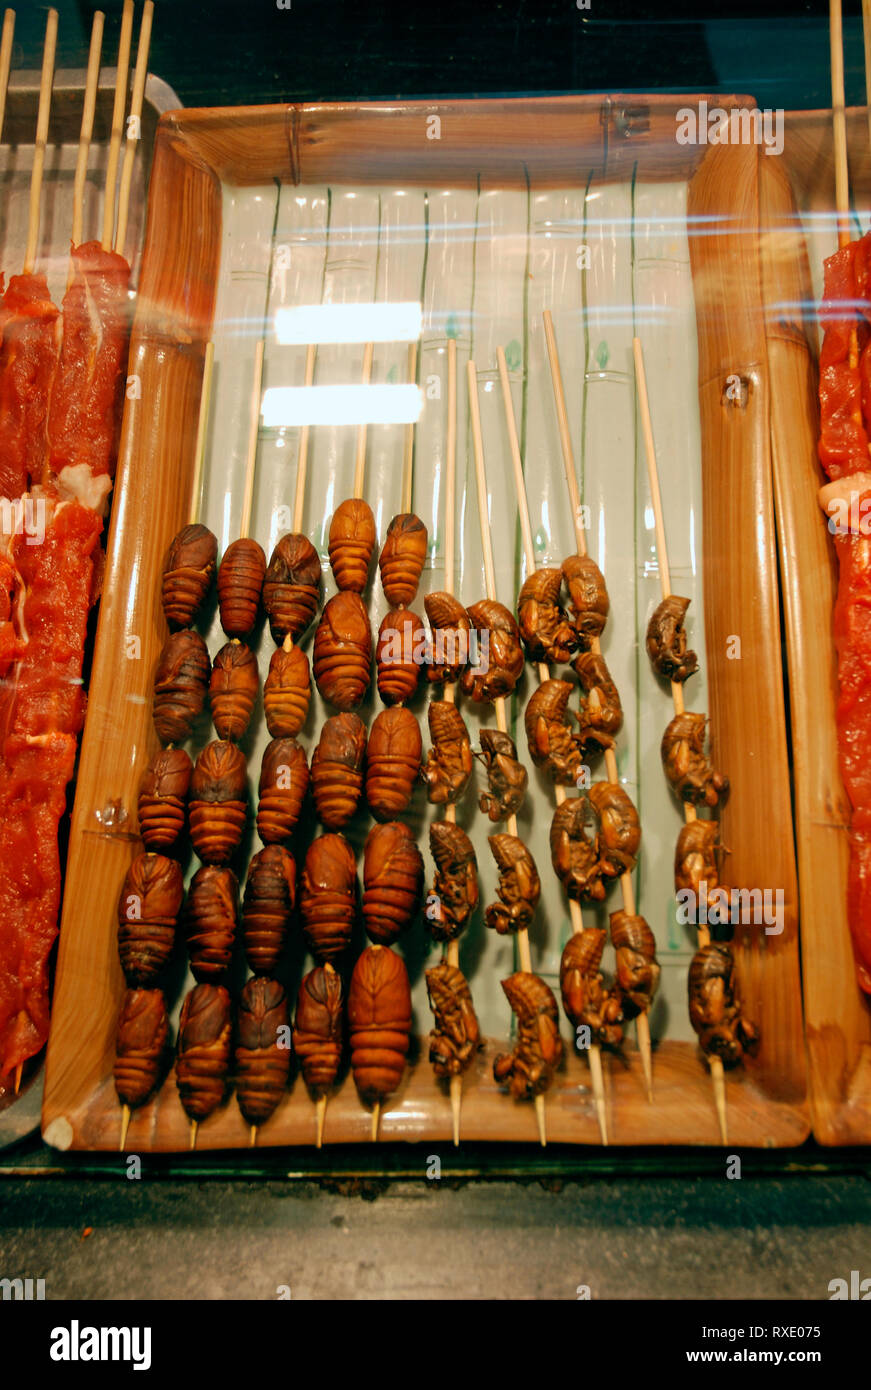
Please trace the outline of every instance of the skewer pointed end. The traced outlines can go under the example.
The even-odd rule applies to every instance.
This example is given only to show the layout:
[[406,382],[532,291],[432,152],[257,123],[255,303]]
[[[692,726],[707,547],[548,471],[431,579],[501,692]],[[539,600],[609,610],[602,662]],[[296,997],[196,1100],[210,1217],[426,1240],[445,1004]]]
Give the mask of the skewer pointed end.
[[647,1013],[641,1013],[638,1017],[636,1026],[637,1040],[641,1062],[646,1094],[648,1102],[652,1104],[654,1100],[653,1085],[652,1048],[649,1024],[649,1019]]
[[198,1124],[197,1120],[191,1120],[190,1125],[190,1139],[189,1148],[191,1152],[196,1148]]
[[249,1146],[253,1148],[257,1146],[257,1141],[258,1127],[255,1125],[250,1125],[250,1133]]
[[377,1142],[379,1137],[379,1131],[381,1107],[380,1102],[376,1102],[372,1111],[371,1132],[371,1138],[372,1142]]
[[15,1068],[14,1079],[14,1093],[17,1097],[20,1091],[23,1072],[23,1064],[19,1063]]
[[726,1098],[725,1073],[722,1062],[719,1057],[710,1057],[709,1062],[714,1091],[714,1096],[721,1142],[724,1146],[728,1144],[727,1111]]
[[460,1125],[462,1098],[462,1075],[451,1076],[450,1087],[450,1096],[452,1112],[452,1122],[453,1142],[454,1148],[459,1147],[460,1139]]
[[540,1143],[542,1147],[546,1147],[547,1143],[545,1103],[545,1098],[543,1094],[535,1096],[535,1109]]
[[596,1045],[589,1048],[589,1061],[592,1086],[602,1146],[608,1146],[607,1116],[601,1054],[600,1046]]
[[119,1143],[119,1152],[123,1152],[126,1147],[127,1135],[131,1117],[131,1111],[129,1105],[125,1104],[122,1107],[122,1114],[121,1131]]
[[327,1095],[322,1095],[317,1099],[316,1106],[316,1148],[321,1149],[323,1144],[323,1140],[327,1102]]

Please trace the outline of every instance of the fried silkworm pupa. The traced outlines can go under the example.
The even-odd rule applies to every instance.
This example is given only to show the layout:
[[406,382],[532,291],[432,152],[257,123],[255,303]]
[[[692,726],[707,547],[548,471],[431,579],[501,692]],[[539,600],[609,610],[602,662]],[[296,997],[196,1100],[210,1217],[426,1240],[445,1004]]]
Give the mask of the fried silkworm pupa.
[[311,772],[312,788],[316,812],[323,825],[331,830],[341,829],[350,821],[357,809],[363,789],[366,742],[366,728],[356,713],[348,712],[332,716],[325,721],[318,744],[312,757]]
[[341,978],[330,964],[316,967],[303,978],[300,987],[292,1039],[294,1052],[299,1059],[304,1079],[309,1090],[315,1098],[325,1094],[335,1083],[341,1061],[344,1035],[343,1018],[343,992]]
[[232,869],[207,865],[202,867],[194,874],[189,887],[185,913],[186,941],[192,973],[198,982],[219,982],[231,964],[238,922],[238,882]]
[[118,1021],[114,1070],[115,1089],[121,1102],[133,1109],[142,1105],[155,1089],[159,1081],[166,1050],[169,1028],[169,1023],[165,997],[160,989],[128,988],[125,992]]
[[688,649],[684,621],[690,600],[676,595],[670,595],[661,601],[651,616],[646,633],[646,649],[655,671],[669,681],[683,683],[698,670],[698,659],[695,652]]
[[604,578],[598,567],[589,557],[575,554],[566,558],[562,565],[562,574],[569,593],[568,619],[575,632],[579,647],[583,650],[588,650],[592,639],[601,635],[609,614],[609,600]]
[[426,557],[428,534],[423,521],[413,513],[395,515],[390,523],[379,559],[379,565],[383,590],[388,602],[394,607],[406,607],[415,597]]
[[430,1005],[435,1016],[433,1030],[429,1036],[429,1059],[436,1076],[441,1079],[461,1075],[471,1064],[480,1045],[480,1030],[468,984],[460,969],[444,960],[426,971],[426,983]]
[[640,824],[636,808],[627,794],[620,785],[604,781],[600,781],[593,784],[588,793],[589,801],[598,823],[596,839],[601,870],[606,877],[617,877],[634,869],[641,836]]
[[582,704],[578,722],[578,737],[586,754],[593,755],[614,745],[615,738],[623,723],[623,713],[619,694],[602,656],[591,652],[578,653],[572,664],[587,698]]
[[426,629],[417,614],[405,609],[388,611],[380,624],[376,646],[377,688],[382,701],[389,706],[406,703],[412,698],[418,687],[426,653]]
[[586,832],[591,818],[590,805],[584,797],[572,797],[557,807],[551,824],[550,837],[551,858],[554,871],[570,899],[581,901],[586,898],[596,901],[604,900],[606,891],[602,878],[602,867],[600,863],[597,842]]
[[349,499],[340,504],[333,516],[329,529],[328,550],[330,563],[338,588],[343,591],[351,591],[361,594],[366,588],[372,556],[376,542],[376,529],[374,516],[368,504],[361,499]]
[[216,655],[213,663],[209,687],[211,711],[215,729],[221,739],[238,741],[247,729],[258,692],[259,676],[256,658],[248,645],[232,641],[225,644]]
[[366,948],[358,959],[351,978],[348,1000],[348,1017],[353,1075],[358,1091],[365,1102],[372,1103],[382,1100],[397,1088],[404,1072],[410,1040],[412,1017],[411,995],[407,970],[401,957],[388,948],[375,945]]
[[417,720],[411,712],[401,707],[381,711],[374,720],[369,735],[367,751],[365,783],[367,802],[374,817],[381,821],[392,819],[406,809],[411,799],[415,784],[420,776],[422,752],[422,738]]
[[516,1099],[531,1099],[547,1090],[552,1083],[554,1072],[562,1060],[563,1046],[559,1033],[558,1010],[554,995],[545,982],[533,973],[520,971],[502,981],[502,988],[517,1018],[517,1034],[514,1050],[509,1054],[500,1054],[494,1059],[493,1074],[498,1084],[508,1083],[510,1092]]
[[314,638],[313,663],[315,681],[323,698],[340,710],[350,711],[361,703],[370,684],[372,657],[372,634],[366,609],[357,592],[340,592],[329,600],[325,607]]
[[170,635],[161,652],[154,680],[153,722],[161,743],[172,744],[182,743],[190,736],[195,722],[203,710],[210,677],[210,661],[207,647],[200,634],[188,628]]
[[176,1065],[176,1079],[181,1103],[189,1118],[198,1122],[203,1121],[217,1109],[224,1099],[228,1090],[232,1045],[232,1011],[230,995],[224,986],[204,983],[194,986],[184,999],[179,1024]]
[[192,773],[192,765],[189,755],[182,749],[159,749],[150,762],[141,781],[138,799],[138,814],[140,835],[147,850],[158,851],[171,847],[183,832],[185,821],[185,806]]
[[362,915],[367,936],[377,944],[390,945],[410,924],[421,905],[424,875],[423,858],[410,829],[399,821],[373,826],[368,835],[364,852],[364,890],[362,902]]
[[259,835],[264,844],[277,844],[289,839],[299,820],[304,799],[309,783],[309,770],[304,749],[294,738],[272,739],[264,751],[259,782],[259,797],[257,813],[257,827]]
[[462,796],[472,774],[473,766],[470,737],[462,716],[453,702],[433,700],[429,705],[428,722],[432,745],[420,773],[427,786],[428,802],[438,805],[456,804]]
[[433,889],[427,899],[425,915],[428,929],[436,941],[453,941],[465,928],[478,902],[477,862],[473,845],[463,828],[449,822],[434,822],[430,827],[429,836],[430,850],[436,865]]
[[221,625],[228,638],[243,638],[251,631],[256,622],[266,570],[266,556],[260,544],[251,538],[242,538],[233,542],[225,552],[219,567],[217,582]]
[[567,662],[577,646],[577,637],[560,604],[562,573],[558,568],[542,568],[530,574],[522,586],[518,600],[518,613],[519,627],[529,660],[535,663],[561,664]]
[[265,576],[262,593],[264,609],[267,615],[273,640],[280,646],[288,635],[294,643],[301,637],[315,617],[319,605],[322,585],[322,572],[319,556],[310,540],[300,533],[290,533],[281,537],[273,550]]
[[700,948],[691,961],[688,977],[688,988],[690,1020],[705,1055],[719,1057],[725,1067],[736,1066],[746,1053],[754,1055],[759,1043],[758,1029],[744,1015],[739,993],[736,966],[730,950],[725,944],[711,943]]
[[658,987],[661,971],[656,959],[655,937],[644,917],[621,910],[610,914],[611,939],[616,951],[616,985],[619,992],[624,1019],[631,1019],[649,1010]]
[[125,877],[118,903],[118,942],[120,961],[128,986],[151,987],[172,954],[178,915],[183,901],[183,881],[181,869],[175,861],[159,854],[141,853],[133,860]]
[[482,762],[486,772],[489,791],[481,794],[478,808],[487,813],[491,822],[498,822],[517,812],[523,802],[528,784],[528,774],[524,766],[517,759],[516,746],[508,734],[498,730],[480,729],[481,752],[474,755]]
[[189,627],[207,595],[215,574],[218,544],[215,535],[202,524],[191,524],[182,528],[172,541],[164,563],[162,583],[162,605],[168,623],[171,627],[182,628]]
[[307,716],[311,697],[311,682],[308,658],[300,647],[292,646],[286,650],[282,646],[273,653],[264,688],[264,711],[269,732],[272,738],[294,737],[302,728]]
[[455,682],[468,662],[470,654],[471,619],[463,606],[452,594],[442,591],[436,591],[425,596],[424,601],[425,610],[432,629],[430,660],[427,669],[427,679],[431,682]]
[[357,892],[356,863],[353,851],[347,840],[340,834],[330,833],[314,839],[307,853],[301,882],[300,911],[305,937],[312,954],[321,962],[332,962],[346,949],[350,942],[357,908]]
[[500,872],[498,894],[500,901],[487,907],[485,914],[485,925],[501,935],[513,934],[530,926],[540,897],[541,883],[533,857],[520,839],[512,834],[503,833],[488,837],[489,846]]
[[707,892],[718,887],[720,882],[716,856],[719,823],[714,820],[705,820],[697,818],[682,827],[677,840],[674,861],[675,892],[689,890],[698,897],[701,883],[705,882]]
[[563,950],[560,967],[560,984],[564,1010],[574,1029],[585,1026],[590,1029],[589,1044],[613,1049],[619,1047],[623,1039],[621,998],[618,990],[606,987],[599,969],[606,939],[605,930],[597,928],[587,928],[570,937]]
[[284,985],[273,979],[254,977],[245,984],[239,998],[236,1022],[235,1071],[237,1101],[244,1119],[251,1125],[261,1125],[273,1114],[285,1092],[290,1068],[289,1025],[289,1009]]
[[585,749],[577,735],[573,733],[569,720],[578,718],[567,706],[573,688],[570,682],[552,679],[542,682],[530,698],[526,707],[524,719],[530,757],[535,765],[545,769],[556,784],[565,786],[578,784],[578,779],[585,764]]
[[197,757],[192,778],[189,820],[191,841],[199,858],[206,864],[226,864],[241,842],[247,814],[247,769],[244,756],[235,745],[229,742],[216,740],[207,745]]
[[696,805],[716,806],[720,798],[728,794],[729,780],[713,768],[704,753],[706,718],[703,714],[685,711],[672,719],[664,732],[661,744],[661,755],[666,777],[680,800]]
[[242,908],[243,938],[247,963],[255,974],[271,974],[279,963],[289,931],[296,901],[296,864],[290,853],[280,845],[272,844],[255,854],[249,866]]
[[518,626],[511,612],[496,600],[484,599],[470,606],[466,611],[478,636],[477,642],[479,662],[468,666],[463,673],[461,684],[464,692],[477,702],[488,702],[511,694],[523,672],[525,659]]

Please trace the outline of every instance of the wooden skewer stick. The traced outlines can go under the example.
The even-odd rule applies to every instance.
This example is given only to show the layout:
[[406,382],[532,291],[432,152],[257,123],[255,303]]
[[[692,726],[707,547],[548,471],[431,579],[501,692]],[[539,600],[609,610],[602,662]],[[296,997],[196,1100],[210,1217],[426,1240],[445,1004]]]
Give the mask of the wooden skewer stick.
[[23,269],[24,274],[32,273],[36,259],[40,216],[40,200],[48,132],[58,27],[58,12],[53,8],[48,11],[45,35],[40,87],[34,157],[30,189],[28,232]]
[[13,44],[15,20],[15,11],[11,9],[5,9],[0,41],[0,137],[2,133],[4,119]]
[[257,1142],[258,1126],[253,1124],[250,1127],[249,1147],[256,1147]]
[[112,122],[105,185],[102,235],[101,242],[104,251],[112,250],[115,217],[116,182],[127,97],[127,90],[134,10],[133,0],[124,0],[118,52]]
[[[354,487],[353,498],[362,500],[364,484],[367,437],[367,426],[364,422],[358,426],[355,462]],[[362,384],[366,386],[370,383],[374,351],[374,344],[369,343],[365,346],[363,362]]]
[[[833,130],[833,152],[835,168],[835,193],[839,249],[844,249],[850,242],[849,175],[847,147],[842,18],[841,0],[830,0],[830,58]],[[857,329],[855,324],[851,327],[849,339],[849,366],[854,372],[858,367],[859,358]],[[869,43],[868,27],[865,20],[865,0],[863,0],[863,18],[866,58],[866,83],[871,83],[867,66]],[[853,410],[853,419],[861,426],[861,404]]]
[[[293,519],[293,531],[299,533],[302,527],[304,507],[310,427],[307,422],[301,426]],[[313,386],[317,346],[313,344],[307,347],[305,367],[305,388]]]
[[371,1138],[372,1142],[377,1142],[379,1137],[379,1131],[381,1108],[380,1100],[374,1104],[371,1117]]
[[141,121],[148,64],[154,6],[152,0],[146,0],[143,11],[134,77],[130,112],[127,119],[127,131],[124,158],[121,175],[119,197],[117,227],[114,242],[114,250],[123,256],[126,237],[132,179],[137,149],[141,139]]
[[251,399],[248,444],[242,513],[238,538],[245,539],[249,534],[253,507],[255,478],[260,426],[261,394],[265,340],[261,337],[256,345]]
[[[83,239],[84,196],[87,174],[88,159],[93,128],[98,85],[105,15],[99,10],[94,13],[90,44],[82,118],[74,181],[72,235],[73,247],[79,246]],[[73,273],[71,262],[70,279]]]
[[191,490],[190,517],[190,525],[195,524],[199,519],[202,503],[202,484],[204,467],[215,350],[213,341],[209,341],[205,349],[194,461],[194,471]]
[[[671,584],[657,464],[641,342],[636,336],[633,340],[633,348],[638,395],[652,504],[654,513],[657,555],[663,599],[671,596]],[[708,1062],[711,1076],[722,1143],[728,1143],[725,1075],[722,1060],[715,1056],[708,1056]],[[675,714],[684,713],[683,686],[672,680],[671,685]],[[697,926],[697,939],[700,947],[710,943],[710,934],[705,923]],[[685,821],[690,822],[697,819],[696,807],[684,802]]]
[[198,1126],[198,1122],[192,1119],[190,1122],[190,1138],[189,1147],[190,1151],[194,1151],[196,1147]]
[[131,1118],[131,1109],[126,1103],[122,1105],[122,1118],[120,1139],[119,1146],[119,1152],[125,1151],[128,1130]]
[[320,1149],[322,1147],[328,1098],[326,1094],[317,1098],[315,1109],[316,1119],[316,1148]]
[[[415,424],[412,420],[406,427],[404,445],[402,480],[401,512],[410,513],[412,509],[413,493],[413,473]],[[408,360],[407,373],[409,384],[415,384],[417,375],[417,342],[411,342],[408,347]]]

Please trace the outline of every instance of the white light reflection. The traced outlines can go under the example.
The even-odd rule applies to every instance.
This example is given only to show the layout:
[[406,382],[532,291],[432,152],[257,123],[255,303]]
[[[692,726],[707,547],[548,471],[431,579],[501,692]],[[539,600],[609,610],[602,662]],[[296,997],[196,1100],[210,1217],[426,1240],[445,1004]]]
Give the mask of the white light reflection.
[[423,392],[414,384],[386,385],[349,384],[340,386],[270,387],[264,393],[261,411],[264,427],[286,427],[307,424],[316,425],[403,424],[418,422],[423,406]]
[[285,345],[385,342],[409,342],[419,340],[422,330],[422,307],[420,302],[397,302],[393,303],[318,304],[278,308],[275,314],[275,330],[278,343]]

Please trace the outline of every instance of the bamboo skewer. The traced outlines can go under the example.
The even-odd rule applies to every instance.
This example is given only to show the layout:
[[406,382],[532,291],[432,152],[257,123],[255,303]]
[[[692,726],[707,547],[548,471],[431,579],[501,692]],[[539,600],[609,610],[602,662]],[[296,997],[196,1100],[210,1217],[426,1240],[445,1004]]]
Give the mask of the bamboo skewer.
[[125,1102],[122,1106],[122,1116],[121,1131],[119,1145],[119,1153],[125,1150],[128,1131],[131,1118],[131,1109]]
[[[293,517],[293,531],[297,533],[301,531],[303,520],[310,426],[307,422],[301,426]],[[308,389],[313,385],[316,355],[316,346],[312,344],[307,347],[306,356],[304,385]]]
[[57,38],[58,14],[54,8],[48,10],[46,25],[40,87],[33,167],[31,177],[28,228],[28,232],[23,269],[23,274],[32,274],[36,258],[39,228],[41,192],[48,132]]
[[[401,511],[406,514],[412,511],[413,490],[414,438],[415,425],[413,421],[407,424],[405,434],[403,459],[402,480]],[[414,385],[417,375],[417,342],[411,342],[408,348],[407,374],[409,383]]]
[[204,468],[215,349],[213,341],[209,341],[206,346],[204,360],[194,460],[194,470],[191,489],[190,524],[195,524],[199,518],[202,502],[202,484]]
[[255,351],[254,370],[250,411],[248,443],[242,511],[239,532],[239,539],[245,539],[249,536],[254,498],[254,490],[260,426],[261,394],[265,341],[262,337],[257,343]]
[[[355,463],[353,499],[362,499],[364,486],[367,437],[367,425],[363,423],[358,426]],[[364,350],[362,377],[362,383],[365,387],[370,384],[374,350],[374,343],[367,343]]]
[[117,227],[114,240],[114,250],[123,256],[126,237],[132,179],[137,149],[141,138],[141,120],[147,74],[154,5],[152,0],[146,0],[143,11],[138,46],[124,156],[121,174],[118,207]]
[[15,20],[15,11],[9,8],[5,10],[0,42],[0,137],[2,134],[12,54]]
[[[90,44],[82,119],[74,180],[72,233],[71,241],[74,247],[79,246],[83,238],[83,222],[84,198],[89,152],[92,135],[98,86],[105,15],[99,10],[94,13]],[[70,281],[73,274],[72,262],[70,268]]]
[[112,250],[115,217],[116,184],[126,103],[134,8],[133,0],[124,0],[116,72],[116,81],[104,196],[103,222],[101,243],[104,251]]

